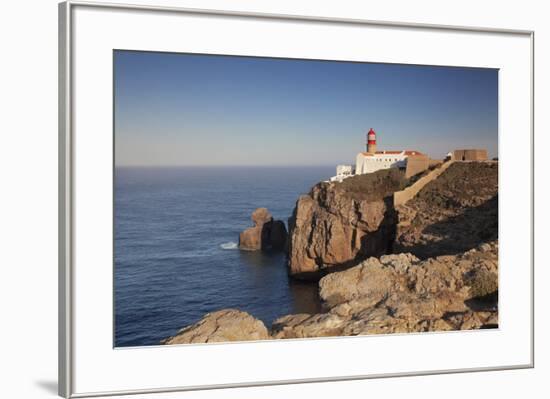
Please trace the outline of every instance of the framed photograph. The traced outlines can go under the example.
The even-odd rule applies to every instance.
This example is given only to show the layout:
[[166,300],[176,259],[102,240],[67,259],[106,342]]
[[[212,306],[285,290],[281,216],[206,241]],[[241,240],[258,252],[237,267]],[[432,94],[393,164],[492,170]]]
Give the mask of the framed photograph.
[[59,4],[60,42],[60,241],[60,316],[59,395],[77,397],[269,385],[533,367],[533,31],[323,18],[69,1]]

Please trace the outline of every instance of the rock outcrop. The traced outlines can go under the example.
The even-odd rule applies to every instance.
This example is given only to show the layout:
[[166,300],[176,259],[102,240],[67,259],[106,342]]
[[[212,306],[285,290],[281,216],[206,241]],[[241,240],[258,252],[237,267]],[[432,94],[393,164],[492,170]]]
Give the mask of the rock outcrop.
[[320,295],[327,309],[326,313],[311,315],[302,314],[285,316],[273,322],[272,333],[273,338],[296,338],[391,333],[398,333],[487,328],[498,326],[497,298],[498,254],[498,242],[489,242],[458,256],[442,256],[422,261],[410,254],[386,255],[379,258],[369,258],[360,264],[345,271],[332,273],[319,280]]
[[287,239],[287,231],[284,222],[275,220],[266,208],[257,208],[252,214],[252,219],[254,226],[247,229],[240,234],[239,239],[239,248],[243,250],[253,251],[269,249],[282,250],[285,248]]
[[410,252],[421,258],[461,253],[475,247],[482,242],[496,240],[498,236],[498,162],[455,162],[436,179],[427,184],[416,196],[404,205],[397,207],[399,218],[393,252]]
[[340,183],[320,183],[313,187],[309,194],[301,196],[298,200],[292,216],[289,220],[289,230],[288,265],[290,274],[298,278],[318,277],[327,269],[355,264],[370,256],[379,256],[390,252],[395,235],[395,229],[397,222],[397,215],[393,208],[391,197],[392,193],[402,188],[406,183],[404,173],[397,169],[388,169],[365,175],[351,177]]
[[226,309],[207,314],[198,322],[181,330],[175,335],[164,340],[160,343],[167,344],[204,343],[235,341],[262,340],[269,338],[268,331],[263,322],[253,317],[249,314],[245,312],[233,309]]

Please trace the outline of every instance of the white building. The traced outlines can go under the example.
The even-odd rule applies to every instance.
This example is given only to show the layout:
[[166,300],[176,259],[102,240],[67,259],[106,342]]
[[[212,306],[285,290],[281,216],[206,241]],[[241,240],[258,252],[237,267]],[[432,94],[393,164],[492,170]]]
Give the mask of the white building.
[[355,174],[359,175],[360,174],[372,173],[382,169],[386,169],[394,167],[397,168],[406,168],[407,164],[407,158],[412,155],[424,155],[417,151],[410,151],[376,151],[375,153],[363,152],[359,153],[356,158]]
[[336,181],[340,182],[344,180],[346,178],[354,175],[355,171],[353,166],[351,165],[338,165],[336,168],[336,176],[330,178],[330,181]]
[[406,169],[407,165],[407,158],[410,156],[421,156],[425,155],[417,151],[412,151],[408,150],[404,151],[376,151],[376,132],[371,128],[367,134],[367,151],[359,153],[356,158],[356,163],[355,174],[363,174],[376,172],[378,170],[392,168],[401,168]]
[[341,182],[346,178],[351,176],[372,173],[382,169],[397,168],[405,169],[408,177],[427,169],[429,165],[429,158],[425,155],[418,151],[411,150],[395,151],[376,151],[376,132],[371,128],[367,135],[367,141],[366,152],[360,152],[356,157],[355,169],[350,165],[338,165],[336,169],[336,176],[330,178],[330,182]]

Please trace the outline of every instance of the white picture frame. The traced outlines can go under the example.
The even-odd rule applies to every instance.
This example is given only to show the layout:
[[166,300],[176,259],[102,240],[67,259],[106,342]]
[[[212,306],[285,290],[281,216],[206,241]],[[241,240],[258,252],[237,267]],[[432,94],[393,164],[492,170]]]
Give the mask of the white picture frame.
[[[59,266],[59,394],[65,397],[74,397],[269,385],[473,371],[531,368],[534,364],[533,313],[533,96],[533,31],[494,29],[280,15],[70,1],[60,4],[59,122],[60,217]],[[353,337],[122,349],[114,349],[112,342],[112,176],[113,158],[112,135],[112,50],[125,49],[417,64],[490,67],[499,69],[499,223],[500,259],[499,304],[501,321],[497,330]],[[254,365],[264,358],[271,358],[269,371]],[[182,377],[180,360],[192,365]],[[296,353],[302,362],[284,362]],[[438,354],[445,347],[447,359],[438,359]],[[530,132],[520,139],[518,143],[517,131]],[[369,355],[354,360],[361,352]]]

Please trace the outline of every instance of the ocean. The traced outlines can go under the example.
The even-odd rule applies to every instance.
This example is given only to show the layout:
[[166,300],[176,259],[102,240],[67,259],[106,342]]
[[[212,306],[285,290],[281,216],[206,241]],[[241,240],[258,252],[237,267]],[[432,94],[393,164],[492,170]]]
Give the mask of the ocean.
[[240,251],[237,246],[239,233],[252,225],[251,214],[258,207],[267,207],[274,217],[287,223],[299,195],[307,193],[314,184],[333,175],[334,166],[318,167],[233,167],[115,168],[115,258],[114,269],[115,291],[115,347],[158,345],[160,340],[174,334],[180,329],[200,320],[206,313],[226,308],[236,308],[247,312],[263,321],[268,328],[277,317],[292,313],[314,313],[320,310],[316,283],[296,282],[288,278],[285,255],[281,253]]

